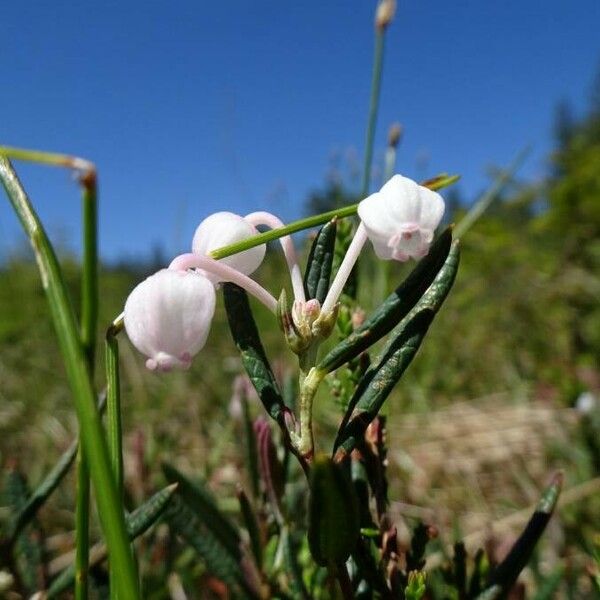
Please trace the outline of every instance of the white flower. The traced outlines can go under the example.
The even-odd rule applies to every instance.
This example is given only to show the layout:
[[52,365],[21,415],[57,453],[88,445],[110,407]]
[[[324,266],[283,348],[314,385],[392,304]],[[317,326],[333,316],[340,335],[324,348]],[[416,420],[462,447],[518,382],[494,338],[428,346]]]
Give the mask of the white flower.
[[433,238],[435,229],[439,224],[444,212],[444,201],[439,194],[422,186],[411,180],[400,175],[394,175],[380,190],[359,203],[358,212],[370,240],[378,257],[387,260],[392,259],[403,261],[413,258],[417,259],[426,255]]
[[[258,233],[257,228],[242,217],[230,212],[217,212],[204,219],[197,228],[193,238],[192,251],[196,254],[206,256],[212,251],[230,244],[242,241]],[[220,262],[230,266],[243,274],[248,275],[254,272],[261,264],[265,256],[266,246],[263,244],[237,254],[221,259]],[[205,272],[205,276],[215,284],[222,280],[211,273]]]
[[210,328],[215,308],[216,296],[213,284],[205,276],[194,272],[163,269],[140,283],[130,294],[124,307],[124,325],[130,340],[137,349],[150,358],[145,363],[150,370],[168,371],[173,368],[188,369],[193,356],[201,350],[205,344]]

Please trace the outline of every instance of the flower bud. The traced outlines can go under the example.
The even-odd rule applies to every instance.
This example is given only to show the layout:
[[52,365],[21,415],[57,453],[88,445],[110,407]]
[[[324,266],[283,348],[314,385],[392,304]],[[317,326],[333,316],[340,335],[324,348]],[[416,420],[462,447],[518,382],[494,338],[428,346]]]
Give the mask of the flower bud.
[[444,201],[439,194],[422,186],[411,180],[400,175],[395,175],[381,188],[380,192],[372,194],[359,204],[358,212],[370,240],[378,257],[387,260],[393,259],[403,261],[413,258],[417,259],[427,255],[436,228],[439,224],[444,212]]
[[201,274],[189,271],[179,271],[164,269],[151,276],[136,286],[127,299],[124,310],[124,322],[127,333],[134,346],[141,352],[149,357],[145,364],[149,370],[169,371],[173,368],[185,369],[189,368],[193,356],[201,350],[207,339],[215,309],[216,294],[213,284]]
[[394,123],[390,128],[388,134],[388,146],[396,149],[402,137],[403,133],[403,129],[402,125],[398,123]]
[[[192,250],[195,254],[207,255],[214,250],[241,241],[258,234],[257,229],[242,217],[231,212],[217,212],[204,219],[197,228],[193,237]],[[219,260],[244,274],[248,275],[255,271],[263,261],[267,247],[263,244]],[[215,284],[221,280],[213,274],[207,272],[203,274]]]
[[396,9],[396,0],[380,0],[376,10],[375,21],[375,25],[378,30],[384,30],[390,24],[394,17]]

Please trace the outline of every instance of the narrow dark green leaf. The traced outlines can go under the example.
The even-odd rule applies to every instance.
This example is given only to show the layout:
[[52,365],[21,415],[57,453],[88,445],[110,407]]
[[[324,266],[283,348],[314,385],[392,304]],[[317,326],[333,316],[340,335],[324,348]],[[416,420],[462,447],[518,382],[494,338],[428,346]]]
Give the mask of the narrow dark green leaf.
[[467,568],[466,564],[467,556],[465,546],[463,542],[458,542],[454,545],[453,568],[453,575],[455,588],[458,595],[459,600],[463,600],[466,598],[467,578]]
[[194,514],[200,519],[232,556],[239,560],[241,559],[240,542],[240,536],[233,524],[222,514],[210,492],[203,486],[197,482],[194,483],[172,466],[168,464],[163,464],[162,468],[166,478],[169,482],[179,484],[177,496],[181,498]]
[[359,383],[340,426],[334,446],[334,452],[340,450],[342,455],[350,452],[363,437],[367,427],[376,416],[395,385],[411,362],[420,346],[435,315],[443,303],[454,282],[459,262],[459,247],[456,241],[452,246],[444,264],[427,290],[423,295],[412,312],[405,318],[398,331],[387,345],[380,360],[365,373]]
[[406,568],[407,572],[422,570],[425,565],[425,561],[424,557],[427,544],[431,539],[437,535],[437,531],[429,525],[420,522],[415,528],[411,540],[411,546],[410,550],[407,554],[406,560],[407,564]]
[[485,571],[488,563],[485,559],[485,553],[483,549],[479,549],[475,554],[473,571],[470,579],[468,593],[468,598],[474,598],[479,594],[480,594],[483,588],[485,579]]
[[322,305],[328,292],[333,260],[337,226],[337,220],[332,220],[321,228],[313,242],[309,253],[304,280],[304,286],[307,299],[317,299]]
[[70,446],[62,455],[57,463],[47,475],[41,483],[27,499],[26,503],[20,508],[18,513],[11,523],[10,540],[10,545],[14,542],[24,528],[35,516],[39,509],[46,501],[59,484],[69,469],[77,454],[78,446],[78,442],[74,441]]
[[256,563],[260,570],[263,564],[263,543],[261,537],[259,524],[254,510],[245,492],[240,488],[237,493],[243,524],[248,533],[250,541],[250,547]]
[[[18,514],[11,520],[9,532],[9,545],[12,545],[22,530],[35,516],[66,475],[77,454],[78,446],[78,442],[74,441],[66,451],[61,456],[55,465],[38,486],[19,510]],[[106,395],[104,392],[100,397],[98,406],[101,413],[105,409],[106,403]]]
[[450,251],[452,236],[451,228],[447,228],[432,245],[427,256],[422,259],[403,282],[375,311],[362,325],[331,350],[321,361],[318,368],[327,372],[331,372],[357,356],[392,330],[411,310],[430,286],[446,260]]
[[[3,545],[2,552],[12,553],[14,567],[24,588],[28,593],[32,593],[37,589],[44,586],[46,577],[44,544],[42,531],[37,521],[32,520],[25,529],[20,530],[20,535],[15,536],[13,547]],[[25,475],[16,468],[9,468],[4,478],[3,501],[11,508],[12,512],[20,511],[26,506],[30,496],[29,489]],[[9,562],[8,555],[0,558]]]
[[[168,506],[178,486],[173,484],[159,491],[125,518],[129,539],[133,541],[147,531],[161,517]],[[75,565],[71,564],[56,577],[46,592],[48,600],[57,597],[73,585],[75,577]],[[102,547],[100,551],[94,553],[90,560],[90,567],[100,564],[107,556],[106,547]]]
[[269,415],[278,422],[282,421],[286,409],[277,383],[263,348],[245,291],[235,284],[225,283],[223,288],[226,311],[232,336],[241,354],[242,363],[260,398]]
[[197,514],[178,493],[165,516],[171,528],[193,548],[205,562],[209,572],[224,582],[230,589],[234,598],[253,596],[246,583],[241,563],[241,554],[238,549],[237,556],[233,555],[221,542],[208,522]]
[[308,515],[308,539],[312,557],[321,566],[331,566],[345,561],[356,546],[360,532],[360,527],[357,498],[349,476],[341,465],[335,464],[328,456],[320,456],[315,459],[310,472],[310,491]]
[[[536,509],[521,535],[517,540],[504,560],[492,570],[489,576],[486,589],[479,597],[480,599],[489,598],[501,598],[505,596],[516,581],[519,575],[530,559],[535,547],[546,527],[551,517],[562,487],[563,478],[561,473],[555,475],[550,485],[546,488]],[[495,591],[498,595],[493,595]]]

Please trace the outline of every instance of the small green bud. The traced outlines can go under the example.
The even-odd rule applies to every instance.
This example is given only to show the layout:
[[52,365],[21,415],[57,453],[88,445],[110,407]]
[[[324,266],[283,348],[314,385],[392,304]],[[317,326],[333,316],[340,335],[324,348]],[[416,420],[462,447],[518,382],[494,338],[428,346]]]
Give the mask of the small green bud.
[[408,584],[405,589],[405,596],[406,600],[421,600],[426,592],[426,586],[425,582],[426,578],[426,573],[423,571],[411,571],[408,575]]

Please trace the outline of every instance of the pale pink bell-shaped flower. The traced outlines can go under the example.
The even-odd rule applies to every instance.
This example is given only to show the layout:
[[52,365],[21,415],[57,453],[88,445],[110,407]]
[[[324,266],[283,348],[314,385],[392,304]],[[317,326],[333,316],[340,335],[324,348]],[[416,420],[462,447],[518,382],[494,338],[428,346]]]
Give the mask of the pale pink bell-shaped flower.
[[[214,250],[241,241],[259,233],[256,227],[242,217],[230,212],[217,212],[204,219],[197,228],[193,237],[192,248],[193,253],[205,256]],[[252,273],[262,264],[267,247],[263,244],[219,260],[247,276]],[[215,275],[208,272],[203,274],[215,284],[222,280]]]
[[124,325],[130,340],[137,349],[148,357],[145,365],[151,370],[168,371],[174,368],[185,369],[189,368],[193,356],[201,350],[205,344],[210,328],[215,309],[216,296],[214,285],[204,276],[196,272],[162,269],[136,286],[127,299],[124,310]]
[[437,193],[401,175],[395,175],[382,187],[380,191],[369,196],[359,204],[358,213],[378,257],[387,260],[392,259],[403,261],[413,258],[418,259],[426,255],[433,239],[434,233],[442,218],[445,206],[442,197]]

